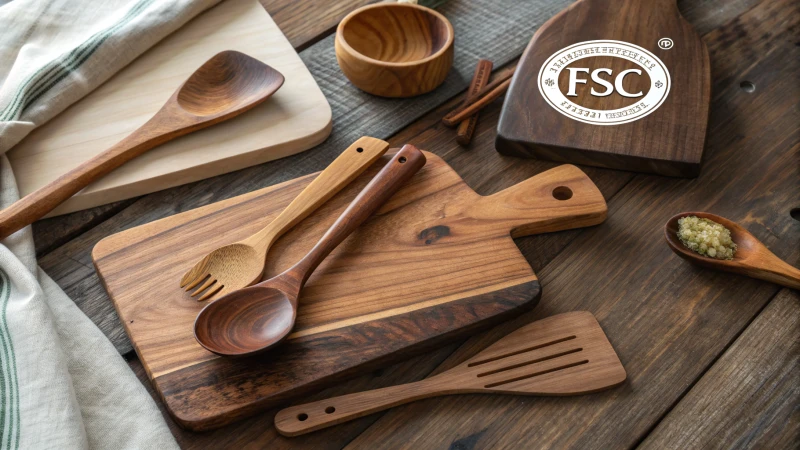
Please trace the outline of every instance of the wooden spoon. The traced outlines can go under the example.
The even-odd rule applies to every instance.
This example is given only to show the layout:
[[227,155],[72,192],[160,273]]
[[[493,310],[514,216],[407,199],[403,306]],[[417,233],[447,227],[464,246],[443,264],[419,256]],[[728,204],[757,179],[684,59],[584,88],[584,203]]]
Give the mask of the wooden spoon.
[[209,351],[225,356],[247,356],[263,351],[281,342],[294,327],[300,290],[314,270],[325,257],[388,199],[425,164],[425,158],[421,151],[410,145],[405,145],[359,194],[319,241],[303,259],[282,273],[266,281],[227,295],[207,305],[199,314],[195,322],[194,331],[197,341]]
[[469,393],[493,393],[559,396],[591,393],[620,384],[626,379],[626,372],[619,359],[596,319],[591,313],[583,311],[560,314],[531,323],[509,334],[465,362],[447,371],[417,382],[347,395],[284,409],[275,416],[275,426],[282,435],[295,436],[341,423],[412,401],[442,395]]
[[[771,252],[754,236],[738,224],[723,217],[703,212],[685,212],[672,217],[665,226],[665,235],[667,243],[673,251],[681,257],[695,264],[708,268],[736,273],[771,282],[795,289],[800,289],[800,270],[786,263]],[[679,239],[677,233],[679,228],[678,219],[688,216],[694,216],[711,220],[724,226],[731,231],[732,240],[738,247],[732,260],[721,260],[701,255],[685,247]]]
[[194,72],[150,120],[121,141],[0,212],[0,240],[44,216],[64,201],[97,179],[107,174],[128,161],[157,146],[176,138],[234,117],[256,106],[268,98],[282,86],[284,78],[279,72],[267,65],[242,53],[234,51],[226,51],[215,55]]
[[269,248],[277,239],[323,204],[353,180],[381,156],[385,153],[389,146],[388,142],[369,137],[362,137],[349,147],[321,173],[266,227],[244,240],[215,249],[199,261],[182,276],[180,285],[188,292],[202,283],[191,295],[202,301],[217,295],[222,296],[255,283],[261,279]]

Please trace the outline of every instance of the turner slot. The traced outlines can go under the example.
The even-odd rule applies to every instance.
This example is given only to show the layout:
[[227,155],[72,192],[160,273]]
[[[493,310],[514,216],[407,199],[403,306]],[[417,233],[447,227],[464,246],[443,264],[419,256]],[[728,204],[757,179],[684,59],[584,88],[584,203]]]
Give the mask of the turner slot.
[[590,360],[584,360],[568,364],[550,369],[530,374],[517,377],[507,380],[497,382],[489,384],[484,386],[486,388],[490,388],[499,386],[522,380],[527,379],[546,374],[566,369],[573,367],[582,365],[587,364]]
[[477,377],[481,377],[490,375],[537,363],[553,359],[570,354],[579,352],[583,350],[583,348],[577,348],[562,352],[528,361],[515,364],[490,371],[477,374]]
[[469,363],[466,367],[472,367],[484,364],[506,358],[528,352],[551,346],[563,342],[571,340],[576,339],[576,335],[574,335],[559,339],[542,344],[515,351],[504,354],[494,357],[474,362]]

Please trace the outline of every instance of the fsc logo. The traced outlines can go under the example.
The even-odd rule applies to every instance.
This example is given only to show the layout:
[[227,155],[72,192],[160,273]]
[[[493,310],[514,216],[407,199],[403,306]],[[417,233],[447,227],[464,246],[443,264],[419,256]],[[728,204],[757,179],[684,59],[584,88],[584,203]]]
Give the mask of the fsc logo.
[[614,125],[632,122],[646,116],[656,110],[668,96],[671,85],[670,75],[664,63],[655,55],[643,48],[626,42],[610,40],[596,40],[577,43],[562,49],[550,56],[543,64],[538,75],[538,85],[540,93],[553,108],[574,120],[597,125]]

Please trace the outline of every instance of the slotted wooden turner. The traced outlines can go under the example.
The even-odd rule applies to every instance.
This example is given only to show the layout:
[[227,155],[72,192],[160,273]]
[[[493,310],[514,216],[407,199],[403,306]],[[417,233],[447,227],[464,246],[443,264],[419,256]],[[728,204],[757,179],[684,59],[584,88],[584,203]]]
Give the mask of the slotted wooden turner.
[[495,393],[557,396],[590,393],[618,385],[626,379],[626,373],[619,359],[596,319],[591,313],[583,311],[561,314],[537,321],[516,330],[457,367],[418,382],[347,395],[284,409],[275,416],[275,426],[282,435],[295,436],[328,427],[409,402],[435,396],[465,393]]

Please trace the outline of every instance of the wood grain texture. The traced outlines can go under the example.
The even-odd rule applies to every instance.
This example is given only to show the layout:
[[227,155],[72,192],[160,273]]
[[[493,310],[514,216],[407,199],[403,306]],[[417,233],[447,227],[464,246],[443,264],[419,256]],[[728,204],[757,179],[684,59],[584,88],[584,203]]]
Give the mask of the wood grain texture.
[[[529,159],[521,160],[500,155],[493,148],[495,129],[501,106],[498,101],[486,108],[476,130],[472,148],[467,153],[452,138],[452,130],[440,125],[442,115],[456,106],[461,99],[456,98],[438,108],[390,139],[396,147],[410,141],[431,147],[457,171],[473,189],[487,196],[557,165],[551,162]],[[199,433],[184,430],[168,416],[168,424],[182,448],[295,448],[340,449],[381,416],[375,414],[311,434],[289,439],[277,434],[273,424],[274,408],[217,429]],[[345,394],[415,381],[426,376],[456,348],[452,344],[430,349],[420,356],[405,360],[384,369],[375,370],[366,375],[355,374],[321,391],[297,400],[307,402]],[[536,273],[543,268],[573,239],[579,234],[579,229],[517,238],[513,240]],[[585,171],[598,186],[605,197],[612,197],[629,179],[630,173],[621,177],[612,171],[589,167]],[[168,415],[162,400],[154,390],[141,364],[136,360],[130,363],[157,399],[164,414]]]
[[[185,430],[173,420],[149,379],[143,366],[134,353],[128,358],[128,364],[156,402],[170,429],[181,448],[185,450],[202,449],[256,449],[260,448],[279,449],[293,449],[338,450],[360,433],[378,417],[374,415],[324,430],[311,435],[287,438],[278,434],[273,424],[273,417],[278,410],[274,409],[220,428],[199,433]],[[439,361],[455,348],[451,345],[426,352],[425,356],[412,358],[404,362],[403,366],[387,370],[379,369],[350,379],[345,383],[337,384],[305,399],[307,401],[340,395],[350,390],[367,390],[376,388],[384,384],[397,384],[413,381],[419,371],[431,371],[438,360]],[[439,359],[431,359],[432,355],[437,355]]]
[[[143,363],[179,422],[195,429],[214,427],[361,370],[361,366],[380,365],[494,323],[522,308],[532,307],[539,295],[538,280],[509,237],[594,225],[605,219],[605,202],[594,184],[575,166],[560,166],[489,197],[476,195],[441,159],[429,154],[427,165],[378,212],[325,260],[305,288],[294,332],[285,344],[266,361],[221,359],[199,347],[192,334],[192,324],[201,306],[169,280],[178,279],[184,266],[221,242],[254,232],[253,218],[271,219],[312,180],[308,177],[237,197],[118,234],[99,243],[92,254],[95,264]],[[277,241],[267,260],[266,275],[280,273],[302,257],[337,215],[376,172],[372,167],[315,213]],[[565,201],[552,196],[559,186],[569,188],[574,195]],[[189,236],[201,237],[193,247],[180,246]],[[146,287],[139,283],[142,276],[156,282]]]
[[291,44],[298,52],[303,50],[333,32],[336,26],[344,16],[357,8],[373,2],[373,0],[342,0],[333,2],[324,0],[258,0],[272,17]]
[[[793,262],[800,258],[800,224],[788,215],[800,184],[796,163],[800,150],[796,137],[800,129],[790,80],[779,73],[800,69],[786,54],[798,51],[789,37],[797,25],[794,2],[767,1],[706,37],[712,55],[730,69],[717,79],[711,124],[709,164],[715,166],[715,174],[705,174],[692,181],[638,175],[609,201],[609,220],[597,228],[586,230],[539,273],[545,292],[536,310],[467,342],[436,373],[460,363],[509,330],[531,320],[564,311],[588,309],[597,316],[629,375],[625,387],[584,399],[535,400],[491,398],[487,396],[437,399],[403,406],[388,412],[364,433],[350,443],[351,448],[422,448],[452,445],[465,440],[476,448],[516,448],[534,441],[543,448],[630,447],[640,442],[778,291],[774,285],[737,276],[700,270],[682,262],[660,241],[663,223],[678,209],[692,203],[696,209],[713,210],[744,224],[784,260]],[[738,84],[746,79],[761,87],[753,93],[744,92]],[[760,55],[756,61],[742,55]],[[719,173],[736,174],[719,178]]]
[[362,7],[346,16],[338,25],[335,40],[335,48],[338,65],[347,78],[361,90],[378,96],[399,98],[411,97],[430,92],[444,82],[453,63],[454,43],[454,30],[447,18],[435,10],[411,3],[379,3]]
[[[486,196],[556,165],[551,162],[533,159],[523,160],[498,155],[492,146],[501,102],[494,102],[484,109],[469,153],[454,143],[452,131],[437,124],[445,113],[459,105],[461,98],[442,104],[442,100],[455,95],[450,80],[433,93],[408,104],[402,101],[384,103],[359,97],[359,92],[345,81],[337,86],[335,59],[330,74],[322,63],[314,69],[324,93],[331,99],[337,126],[329,141],[313,151],[232,174],[146,196],[133,204],[127,202],[109,218],[101,207],[91,218],[79,213],[46,220],[34,225],[37,246],[51,253],[39,262],[124,353],[132,348],[91,265],[90,251],[100,238],[128,228],[324,168],[348,144],[367,129],[386,139],[402,127],[402,131],[388,140],[397,146],[409,141],[430,149],[447,161],[474,190]],[[749,136],[737,126],[766,113],[762,102],[752,108],[745,103],[760,95],[760,87],[751,96],[740,92],[738,85],[744,78],[743,62],[755,63],[782,35],[780,29],[773,34],[774,16],[791,15],[791,1],[770,9],[766,27],[753,29],[752,20],[735,18],[757,4],[757,0],[699,2],[679,1],[679,8],[700,33],[707,33],[731,21],[725,29],[712,32],[710,45],[719,47],[712,59],[715,78],[714,121],[722,134],[730,133],[731,140],[718,140],[708,149],[721,148]],[[471,9],[461,7],[463,2],[450,2],[443,10],[455,25],[459,41],[453,70],[463,78],[463,90],[479,55],[492,57],[500,68],[509,60],[506,55],[518,55],[539,23],[569,3],[524,4],[501,1],[485,5],[481,2],[471,2]],[[379,418],[378,414],[289,441],[276,434],[272,423],[273,410],[207,433],[188,432],[167,420],[182,448],[295,448],[340,449]],[[337,385],[303,400],[307,401],[411,381],[425,377],[454,348],[450,346]],[[538,274],[582,232],[575,230],[515,239],[515,243]],[[631,178],[633,174],[589,167],[583,170],[594,180],[606,198],[612,198]],[[467,426],[432,442],[439,448],[449,445],[481,447],[482,437],[495,432]],[[314,2],[288,2],[282,11],[299,16],[293,23],[304,28],[318,26],[305,15],[319,6]],[[331,38],[301,54],[308,61],[318,61],[326,47],[332,56]],[[777,203],[772,211],[751,217],[773,228],[773,219],[786,211]],[[571,423],[549,421],[544,425],[551,435],[563,433]],[[663,286],[645,283],[633,294],[643,298]],[[454,403],[450,414],[470,413],[469,399]],[[793,136],[797,129],[790,126],[771,134],[777,140]],[[686,197],[677,211],[697,207],[692,197]],[[767,119],[753,126],[773,130],[771,113]],[[658,419],[632,417],[645,428]],[[757,224],[760,239],[771,234],[766,227]],[[704,275],[700,282],[717,280],[726,275]],[[761,151],[742,143],[737,152]],[[510,415],[510,421],[524,423],[525,415]],[[133,360],[132,365],[147,381],[142,366]],[[517,430],[504,428],[510,442]],[[592,244],[583,243],[581,251],[592,252]],[[411,437],[423,428],[407,427]],[[767,165],[757,180],[776,166]],[[499,398],[494,407],[501,409],[506,402]],[[736,308],[741,304],[732,298],[729,307]],[[498,40],[494,30],[506,36]],[[751,37],[763,36],[762,44]],[[529,443],[522,434],[521,444]],[[532,409],[540,403],[532,400]],[[69,229],[70,236],[60,234]]]
[[[706,135],[711,87],[710,64],[706,47],[694,29],[681,15],[674,1],[615,0],[611,2],[580,0],[552,18],[538,30],[522,57],[508,93],[504,111],[498,126],[497,150],[506,154],[675,176],[696,177],[700,171]],[[550,59],[564,49],[588,41],[596,41],[589,49],[592,56],[586,57],[571,51]],[[589,80],[568,87],[571,70],[587,70],[575,79]],[[609,90],[594,81],[596,70],[609,70],[601,78]],[[620,52],[612,41],[622,42],[639,47]],[[542,92],[558,92],[563,101],[546,99]],[[665,37],[674,43],[671,48],[663,49],[658,44]],[[605,121],[610,111],[621,111],[613,123]],[[628,70],[638,70],[640,75],[617,78]],[[539,81],[540,69],[545,65],[543,76]],[[628,122],[634,114],[639,118]]]
[[704,448],[708,449],[749,448],[792,449],[800,442],[800,420],[796,408],[800,400],[800,385],[797,378],[800,367],[800,350],[797,337],[800,333],[800,294],[784,288],[769,304],[766,308],[707,372],[702,377],[638,448],[653,449]]
[[[788,264],[779,258],[745,228],[736,223],[717,215],[703,212],[685,212],[672,217],[665,226],[665,236],[667,243],[673,251],[681,257],[694,264],[711,269],[731,272],[774,283],[794,289],[800,289],[800,270]],[[685,247],[679,239],[677,233],[679,229],[678,219],[689,216],[693,216],[708,219],[722,225],[731,231],[732,240],[738,246],[731,260],[721,260],[703,256]]]
[[129,161],[158,146],[177,138],[236,117],[254,108],[272,96],[284,83],[284,76],[271,67],[243,53],[234,51],[224,51],[215,55],[194,71],[157,112],[147,122],[117,143],[4,209],[0,213],[0,240],[39,219],[93,182],[98,180]]
[[385,153],[389,146],[388,142],[366,136],[357,140],[347,148],[288,205],[275,220],[254,234],[240,241],[217,248],[204,256],[184,274],[180,281],[180,286],[200,301],[217,298],[258,282],[263,274],[267,252],[277,238],[304,219],[352,181]]
[[[253,286],[233,292],[205,306],[194,322],[194,334],[196,339],[205,349],[221,356],[242,357],[261,354],[283,342],[293,330],[296,320],[301,291],[313,272],[328,255],[386,202],[425,165],[426,159],[422,152],[414,146],[407,144],[400,149],[358,194],[319,240],[309,249],[307,254],[283,272]],[[315,180],[325,176],[323,172]],[[369,290],[369,284],[364,289]]]
[[33,192],[114,145],[149,120],[196,68],[222,50],[238,50],[268,64],[286,77],[286,82],[271,99],[238,118],[169,142],[133,160],[85,188],[50,213],[56,215],[122,200],[258,164],[300,152],[321,143],[331,131],[331,113],[326,99],[300,58],[256,0],[235,0],[223,2],[203,13],[157,44],[87,96],[29,135],[8,153],[21,195]]
[[297,436],[410,402],[436,396],[475,393],[489,393],[555,396],[575,395],[592,393],[618,385],[626,379],[625,371],[599,324],[591,313],[579,311],[552,316],[521,327],[454,368],[417,382],[347,395],[291,407],[280,411],[275,418],[275,426],[284,436]]
[[[470,43],[471,52],[460,52],[457,47],[453,69],[444,84],[430,94],[413,99],[383,99],[364,93],[352,85],[337,68],[332,35],[301,53],[301,57],[325,93],[333,110],[337,125],[328,139],[313,150],[255,167],[150,195],[126,209],[116,216],[39,261],[42,266],[101,327],[123,353],[132,348],[120,324],[112,326],[118,319],[93,270],[90,253],[92,248],[100,239],[122,230],[324,169],[344,148],[366,133],[379,139],[391,136],[419,117],[432,110],[464,89],[477,61],[472,52],[490,55],[500,65],[520,54],[537,23],[541,23],[565,5],[541,1],[534,3],[519,3],[509,0],[503,2],[448,2],[440,10],[453,24],[460,39]],[[513,179],[502,177],[500,171],[487,171],[485,179],[504,181],[504,185],[493,185],[496,190],[527,178],[554,165],[531,163]],[[447,139],[432,139],[435,149],[452,141],[452,131]],[[475,172],[476,165],[462,164],[463,168]],[[481,152],[483,158],[499,159]],[[418,141],[396,141],[400,145]],[[508,170],[509,164],[504,164],[502,170]]]

